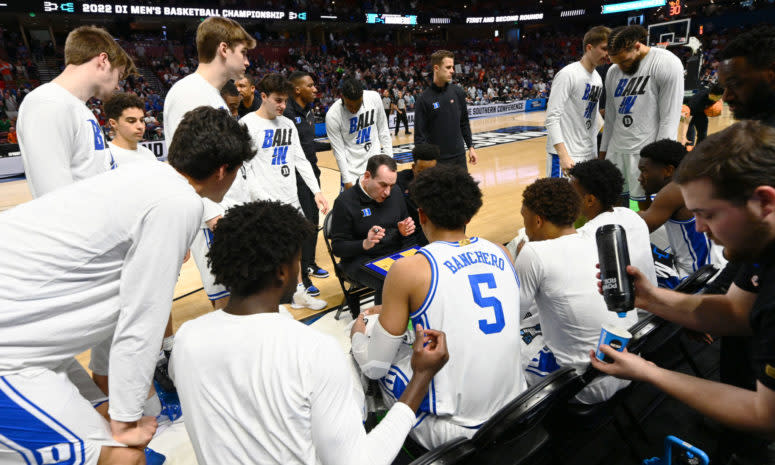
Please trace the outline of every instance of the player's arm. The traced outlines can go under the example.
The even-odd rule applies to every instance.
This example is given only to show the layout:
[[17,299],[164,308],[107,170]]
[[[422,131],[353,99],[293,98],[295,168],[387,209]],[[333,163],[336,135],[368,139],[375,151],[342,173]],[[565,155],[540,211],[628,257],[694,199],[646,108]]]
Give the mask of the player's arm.
[[616,111],[614,97],[613,93],[615,89],[613,82],[613,74],[609,68],[608,74],[607,72],[605,86],[606,98],[604,118],[603,134],[601,141],[599,151],[599,159],[605,159],[608,146],[613,134],[616,118]]
[[461,88],[456,86],[458,97],[458,104],[459,104],[461,113],[460,124],[461,133],[465,143],[469,150],[474,153],[474,159],[475,157],[475,153],[470,124],[464,92]]
[[338,165],[342,182],[346,184],[353,184],[356,180],[349,173],[349,165],[347,161],[347,147],[341,132],[341,122],[338,116],[333,113],[339,113],[330,111],[326,115],[326,130],[334,156]]
[[352,395],[354,388],[353,378],[337,344],[333,341],[316,351],[318,355],[313,383],[314,389],[311,400],[312,440],[322,465],[353,465],[368,464],[387,465],[392,462],[400,450],[407,435],[416,421],[415,413],[427,392],[434,375],[441,369],[448,359],[445,336],[441,331],[417,331],[411,363],[413,372],[412,377],[402,395],[376,427],[367,434],[363,427],[361,410]]
[[683,68],[681,62],[678,58],[671,55],[671,59],[666,61],[665,66],[659,67],[655,77],[658,81],[658,101],[659,123],[656,140],[667,139],[676,140],[678,127],[680,119],[684,90]]
[[381,311],[370,338],[361,332],[354,332],[352,340],[352,349],[353,355],[364,375],[372,379],[380,379],[386,375],[395,359],[402,342],[402,337],[407,328],[410,310],[410,298],[413,291],[419,282],[423,282],[422,272],[428,273],[427,266],[423,266],[423,262],[428,263],[423,257],[416,255],[395,261],[388,272],[383,290],[383,302]]
[[634,278],[635,290],[635,307],[646,310],[660,317],[690,329],[717,335],[750,335],[749,313],[757,294],[748,292],[733,284],[725,295],[689,295],[657,287],[646,278],[644,274],[635,267],[629,266],[626,271]]
[[291,149],[295,158],[295,165],[296,169],[304,181],[306,185],[314,195],[316,203],[320,211],[325,215],[328,211],[328,202],[322,194],[321,189],[315,176],[310,162],[306,157],[302,148],[298,134],[298,130],[293,131]]
[[[133,232],[132,243],[126,254],[122,268],[119,295],[119,314],[111,346],[109,368],[110,414],[113,432],[116,439],[126,441],[127,433],[124,429],[135,430],[141,426],[134,423],[141,420],[143,408],[148,392],[164,330],[169,316],[175,286],[184,257],[201,222],[202,205],[199,199],[188,196],[178,196],[161,200],[140,219]],[[141,442],[129,445],[143,445]]]
[[683,197],[677,184],[671,182],[662,188],[650,205],[648,209],[637,212],[646,223],[649,229],[649,232],[653,232],[668,221],[676,211],[680,209],[684,204]]
[[753,391],[660,368],[636,355],[626,352],[620,353],[604,345],[603,352],[614,360],[613,364],[599,361],[594,355],[594,351],[590,353],[591,363],[598,370],[617,377],[648,382],[705,415],[734,428],[752,431],[772,439],[775,438],[775,391],[765,386],[761,381],[757,381],[756,391]]
[[565,140],[560,122],[561,117],[564,111],[565,103],[570,97],[570,90],[571,82],[564,72],[559,72],[555,77],[552,86],[547,105],[547,112],[545,121],[545,125],[550,139],[560,159],[561,168],[566,171],[573,166],[573,162],[564,142]]
[[[381,147],[384,154],[392,157],[393,153],[392,143],[392,139],[389,126],[388,119],[384,111],[375,111],[376,115],[376,124]],[[380,105],[379,102],[374,102],[379,109]]]
[[522,248],[515,262],[515,268],[519,280],[520,304],[520,320],[524,319],[527,312],[528,312],[535,300],[535,296],[539,290],[543,275],[538,254],[533,250],[533,246],[527,242]]
[[[73,183],[71,168],[71,163],[75,148],[74,138],[77,131],[77,121],[71,117],[63,118],[64,109],[57,108],[56,102],[42,102],[24,101],[24,118],[18,128],[18,136],[26,177],[32,193],[36,198],[59,188]],[[45,132],[41,133],[41,128],[45,128]]]

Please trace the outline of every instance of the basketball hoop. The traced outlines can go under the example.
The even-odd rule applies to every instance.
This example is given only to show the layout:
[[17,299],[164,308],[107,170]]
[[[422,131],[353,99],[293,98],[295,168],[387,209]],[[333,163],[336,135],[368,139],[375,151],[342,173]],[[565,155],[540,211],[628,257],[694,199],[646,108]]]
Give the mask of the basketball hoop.
[[655,45],[659,48],[666,49],[670,44],[670,42],[660,42]]

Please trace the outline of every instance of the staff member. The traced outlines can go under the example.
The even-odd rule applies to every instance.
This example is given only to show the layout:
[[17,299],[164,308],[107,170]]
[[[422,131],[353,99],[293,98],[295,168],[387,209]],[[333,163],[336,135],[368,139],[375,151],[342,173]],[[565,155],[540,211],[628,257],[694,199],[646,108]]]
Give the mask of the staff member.
[[438,145],[440,149],[439,163],[447,163],[456,164],[467,170],[465,154],[467,146],[469,150],[469,161],[476,165],[477,157],[473,144],[472,135],[468,116],[464,90],[457,85],[450,84],[454,71],[454,55],[448,50],[438,50],[431,55],[431,64],[433,68],[433,83],[421,95],[416,102],[414,125],[415,127],[414,144],[431,144]]
[[[295,124],[302,148],[307,159],[311,165],[319,186],[321,172],[318,166],[316,152],[330,150],[330,143],[315,142],[315,126],[311,118],[311,105],[316,98],[318,92],[311,75],[303,71],[295,71],[289,75],[289,80],[294,88],[293,94],[289,100],[283,115],[292,120]],[[318,234],[314,234],[310,239],[303,244],[301,261],[302,267],[301,271],[303,283],[309,294],[317,297],[320,293],[318,288],[312,284],[310,277],[325,278],[329,276],[328,272],[317,265],[315,261]],[[314,195],[309,189],[297,170],[296,179],[299,202],[306,218],[315,225],[319,225],[319,217],[318,208],[314,199]]]

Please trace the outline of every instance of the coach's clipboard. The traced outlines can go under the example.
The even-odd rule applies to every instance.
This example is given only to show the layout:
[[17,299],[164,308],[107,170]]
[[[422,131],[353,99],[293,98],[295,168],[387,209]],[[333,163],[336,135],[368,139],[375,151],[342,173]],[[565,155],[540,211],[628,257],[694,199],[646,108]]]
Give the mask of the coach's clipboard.
[[416,254],[421,247],[419,246],[414,246],[374,259],[362,265],[366,270],[384,280],[390,268],[396,260],[404,257],[408,257]]

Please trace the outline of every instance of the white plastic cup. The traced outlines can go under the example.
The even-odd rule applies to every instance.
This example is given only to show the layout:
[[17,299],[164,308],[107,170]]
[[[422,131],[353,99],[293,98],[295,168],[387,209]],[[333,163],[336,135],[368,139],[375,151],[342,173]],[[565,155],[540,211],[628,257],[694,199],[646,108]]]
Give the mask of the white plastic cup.
[[602,327],[600,336],[595,355],[600,360],[606,362],[614,362],[611,358],[606,356],[600,349],[601,346],[606,344],[621,353],[627,345],[632,336],[627,330],[610,324],[604,324]]

